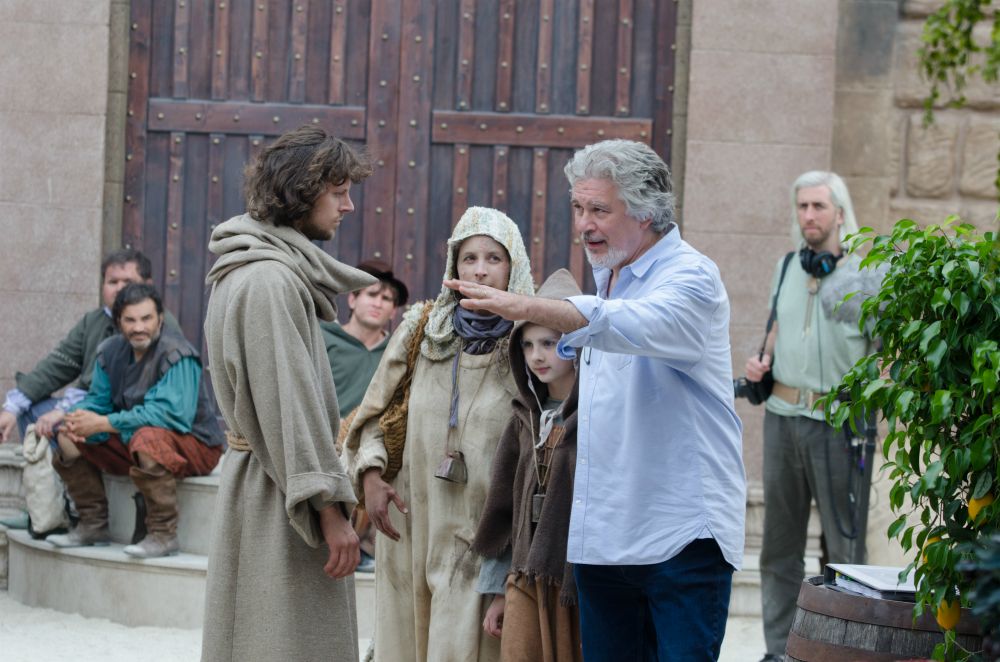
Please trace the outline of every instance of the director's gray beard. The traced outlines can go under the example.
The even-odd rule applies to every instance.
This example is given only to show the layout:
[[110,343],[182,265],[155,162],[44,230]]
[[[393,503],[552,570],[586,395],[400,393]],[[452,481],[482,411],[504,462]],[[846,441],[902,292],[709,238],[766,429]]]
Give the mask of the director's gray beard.
[[613,269],[621,264],[626,260],[628,256],[626,250],[613,248],[609,245],[604,256],[597,256],[592,254],[590,250],[584,247],[586,257],[588,261],[593,267],[602,268]]

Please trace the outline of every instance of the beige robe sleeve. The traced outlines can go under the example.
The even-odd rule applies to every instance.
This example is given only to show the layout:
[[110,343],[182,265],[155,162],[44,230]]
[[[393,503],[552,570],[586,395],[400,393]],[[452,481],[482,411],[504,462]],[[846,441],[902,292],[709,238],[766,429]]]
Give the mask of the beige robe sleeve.
[[311,300],[286,268],[263,269],[234,288],[224,319],[222,358],[228,384],[232,386],[233,418],[229,426],[248,440],[254,457],[285,496],[285,508],[291,525],[310,546],[318,547],[323,541],[316,509],[342,502],[347,512],[358,500],[335,450],[335,434],[339,421],[336,398],[324,346]]
[[363,493],[361,479],[365,471],[374,467],[383,472],[387,465],[387,455],[382,433],[378,424],[380,417],[389,404],[398,384],[402,381],[406,370],[407,341],[414,327],[412,323],[404,320],[391,339],[361,403],[358,407],[344,444],[344,456],[350,478],[359,496]]

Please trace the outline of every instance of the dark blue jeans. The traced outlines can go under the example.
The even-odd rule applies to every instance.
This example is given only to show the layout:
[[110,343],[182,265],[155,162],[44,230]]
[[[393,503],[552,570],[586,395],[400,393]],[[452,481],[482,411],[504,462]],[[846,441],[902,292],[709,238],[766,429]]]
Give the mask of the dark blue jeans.
[[659,564],[619,566],[575,565],[574,573],[578,589],[584,662],[664,662],[670,660],[689,662],[717,659],[725,631],[734,569],[724,558],[714,539],[700,539],[691,543],[676,556]]
[[17,421],[21,437],[23,441],[26,429],[29,425],[33,424],[43,415],[54,409],[59,400],[56,398],[47,398],[36,403],[17,417]]

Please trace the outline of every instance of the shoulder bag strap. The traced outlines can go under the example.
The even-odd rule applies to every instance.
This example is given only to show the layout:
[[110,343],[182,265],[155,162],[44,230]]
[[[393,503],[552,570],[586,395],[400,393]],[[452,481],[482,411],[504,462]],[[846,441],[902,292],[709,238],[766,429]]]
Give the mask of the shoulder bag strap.
[[772,304],[769,316],[767,321],[764,339],[760,351],[759,357],[762,358],[766,347],[766,342],[776,318],[776,307],[783,281],[791,261],[795,254],[793,250],[787,254],[784,258],[778,284],[774,295],[772,299]]

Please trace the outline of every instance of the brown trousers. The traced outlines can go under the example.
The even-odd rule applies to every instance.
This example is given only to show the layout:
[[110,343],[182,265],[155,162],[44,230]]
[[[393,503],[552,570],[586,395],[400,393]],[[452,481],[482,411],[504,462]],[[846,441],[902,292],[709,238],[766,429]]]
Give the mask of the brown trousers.
[[210,474],[217,464],[224,450],[224,446],[208,447],[192,435],[179,433],[159,427],[142,427],[135,432],[126,446],[117,434],[111,434],[105,443],[77,443],[76,447],[81,451],[83,459],[106,473],[114,475],[129,475],[130,468],[138,464],[133,453],[142,452],[148,455],[177,478]]
[[559,602],[560,587],[540,581],[530,582],[524,577],[507,579],[501,643],[501,661],[506,662],[583,662],[578,607],[562,607]]

